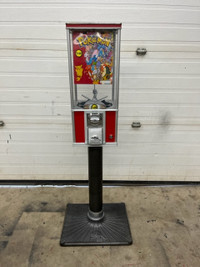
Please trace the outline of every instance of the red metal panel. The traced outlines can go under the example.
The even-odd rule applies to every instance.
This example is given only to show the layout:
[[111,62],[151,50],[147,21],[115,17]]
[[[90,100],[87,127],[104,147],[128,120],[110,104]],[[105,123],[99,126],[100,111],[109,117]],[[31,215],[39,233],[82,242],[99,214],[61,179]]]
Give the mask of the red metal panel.
[[116,142],[116,113],[115,111],[106,111],[106,133],[105,138],[106,136],[106,142]]
[[78,143],[85,143],[85,137],[84,120],[84,112],[82,111],[75,111],[74,114],[74,120],[75,136],[75,142]]
[[66,26],[68,28],[92,28],[90,27],[97,28],[121,28],[122,24],[73,24],[67,23]]

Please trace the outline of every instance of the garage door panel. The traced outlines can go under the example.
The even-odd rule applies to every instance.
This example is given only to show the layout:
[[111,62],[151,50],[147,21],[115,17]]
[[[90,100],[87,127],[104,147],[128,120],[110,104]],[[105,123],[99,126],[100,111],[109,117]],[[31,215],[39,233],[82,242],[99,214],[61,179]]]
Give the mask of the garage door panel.
[[[87,179],[87,146],[72,146],[72,132],[67,55],[67,45],[65,23],[77,21],[77,12],[79,23],[89,22],[94,23],[98,18],[100,22],[122,22],[122,31],[120,77],[119,144],[115,147],[104,147],[104,179],[119,180],[198,181],[199,177],[200,139],[200,99],[199,95],[200,85],[200,3],[196,0],[187,1],[183,0],[162,0],[140,0],[122,2],[118,0],[105,1],[101,2],[92,0],[75,2],[68,0],[64,2],[48,0],[43,0],[37,3],[31,0],[25,2],[7,0],[1,3],[2,13],[0,19],[0,117],[6,124],[0,130],[0,179],[54,179],[77,180]],[[136,55],[137,48],[146,48],[147,54],[142,57]],[[141,128],[137,129],[131,127],[132,122],[141,122]]]

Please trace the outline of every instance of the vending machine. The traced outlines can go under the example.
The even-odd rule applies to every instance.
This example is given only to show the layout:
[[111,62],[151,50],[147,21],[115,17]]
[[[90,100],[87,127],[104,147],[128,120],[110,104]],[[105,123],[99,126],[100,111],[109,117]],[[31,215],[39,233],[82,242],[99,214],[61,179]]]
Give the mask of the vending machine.
[[119,66],[120,36],[121,24],[67,24],[68,46],[69,74],[70,82],[73,129],[73,140],[75,144],[100,145],[113,144],[117,143],[118,98],[119,90]]
[[[68,47],[68,66],[71,97],[72,126],[73,134],[73,143],[76,145],[84,145],[88,146],[88,165],[89,187],[89,204],[68,204],[60,243],[64,246],[75,245],[124,245],[132,243],[130,231],[124,203],[106,204],[102,204],[102,172],[103,162],[102,151],[104,145],[115,145],[118,141],[118,113],[119,91],[120,42],[121,24],[71,24],[66,24]],[[81,230],[76,231],[81,224]]]

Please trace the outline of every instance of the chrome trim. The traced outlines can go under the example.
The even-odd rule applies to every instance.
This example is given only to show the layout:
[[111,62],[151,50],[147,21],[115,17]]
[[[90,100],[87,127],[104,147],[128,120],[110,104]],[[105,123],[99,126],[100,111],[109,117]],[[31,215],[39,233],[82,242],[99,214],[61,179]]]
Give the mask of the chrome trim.
[[72,33],[68,28],[67,31],[67,37],[68,53],[68,70],[69,74],[70,90],[71,102],[72,108],[73,106],[72,104],[74,104],[73,101],[74,100],[73,95],[73,81],[72,66],[72,58],[71,49],[72,51],[71,42],[71,37]]
[[[89,110],[83,110],[84,112],[84,119],[85,135],[85,144],[90,145],[88,141],[88,133],[87,118],[87,114],[92,113],[101,113],[103,116],[103,121],[102,136],[102,144],[99,145],[103,145],[106,144],[105,139],[105,116],[106,118],[105,114],[105,110],[100,110],[94,109],[96,110],[92,109],[94,110],[90,109],[87,109]],[[79,109],[78,111],[80,111]]]
[[98,112],[113,111],[118,111],[118,109],[108,109],[110,108],[106,109],[86,109],[80,108],[78,109],[76,108],[71,110],[76,111],[81,111],[89,113],[94,112],[92,113]]
[[[90,147],[93,145],[82,143],[77,143],[73,142],[72,145],[75,146],[83,146],[88,145],[86,146]],[[115,146],[119,144],[116,142],[112,142],[110,143],[105,143],[107,147],[108,146]],[[103,145],[99,145],[97,146],[101,146]]]
[[116,107],[118,110],[119,102],[119,82],[120,66],[120,53],[121,37],[121,29],[118,29],[118,33],[117,48],[117,52],[118,56],[117,60],[118,72],[116,78],[115,76],[116,80],[117,87],[116,90],[116,98],[117,104],[116,102]]
[[[116,51],[115,52],[116,48],[116,37],[117,31],[113,31],[114,37],[114,44],[113,55],[114,59],[113,66],[113,77],[115,77],[116,71],[116,61],[115,57]],[[113,79],[112,84],[112,101],[114,105],[114,107],[116,107],[115,103],[114,99],[115,101],[114,87],[115,89],[115,79]]]
[[74,113],[73,109],[71,113],[72,121],[72,130],[73,142],[76,142],[75,133],[75,122],[74,117]]
[[105,141],[106,137],[105,139],[106,124],[106,111],[104,111],[103,114],[103,142],[102,142],[104,146],[106,143],[106,139]]
[[104,214],[103,210],[99,211],[101,212],[94,212],[89,209],[87,215],[90,220],[95,221],[100,221],[102,218],[103,220]]
[[117,110],[116,113],[116,117],[115,130],[115,140],[117,144],[118,142],[118,117],[119,115]]
[[88,137],[87,124],[87,112],[84,112],[84,123],[85,137],[85,144],[88,144]]
[[71,109],[72,129],[73,142],[75,142],[75,131],[74,114],[74,110],[72,108],[74,106],[73,93],[73,86],[74,88],[73,82],[72,65],[73,64],[72,61],[71,42],[71,38],[72,32],[67,27],[66,31],[67,37],[68,55],[68,71],[69,75],[70,91],[71,105]]
[[79,26],[81,27],[66,27],[66,29],[73,30],[85,30],[89,29],[90,30],[91,29],[96,30],[100,29],[98,30],[108,30],[106,29],[111,30],[111,29],[114,30],[118,30],[122,28],[116,27],[83,27]]

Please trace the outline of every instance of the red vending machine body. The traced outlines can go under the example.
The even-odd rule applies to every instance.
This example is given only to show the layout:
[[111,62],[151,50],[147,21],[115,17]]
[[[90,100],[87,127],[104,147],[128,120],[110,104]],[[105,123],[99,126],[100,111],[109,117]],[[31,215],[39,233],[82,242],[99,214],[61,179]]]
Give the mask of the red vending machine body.
[[66,24],[68,41],[68,52],[69,74],[71,97],[71,101],[73,128],[73,140],[75,144],[84,144],[94,146],[109,144],[117,144],[118,105],[119,89],[120,41],[121,24]]
[[74,126],[75,138],[75,142],[78,143],[85,143],[85,128],[84,123],[85,125],[84,120],[84,112],[82,111],[74,111]]
[[106,134],[105,135],[106,143],[112,143],[116,142],[116,111],[108,111],[110,112],[106,112],[106,126],[105,130]]

